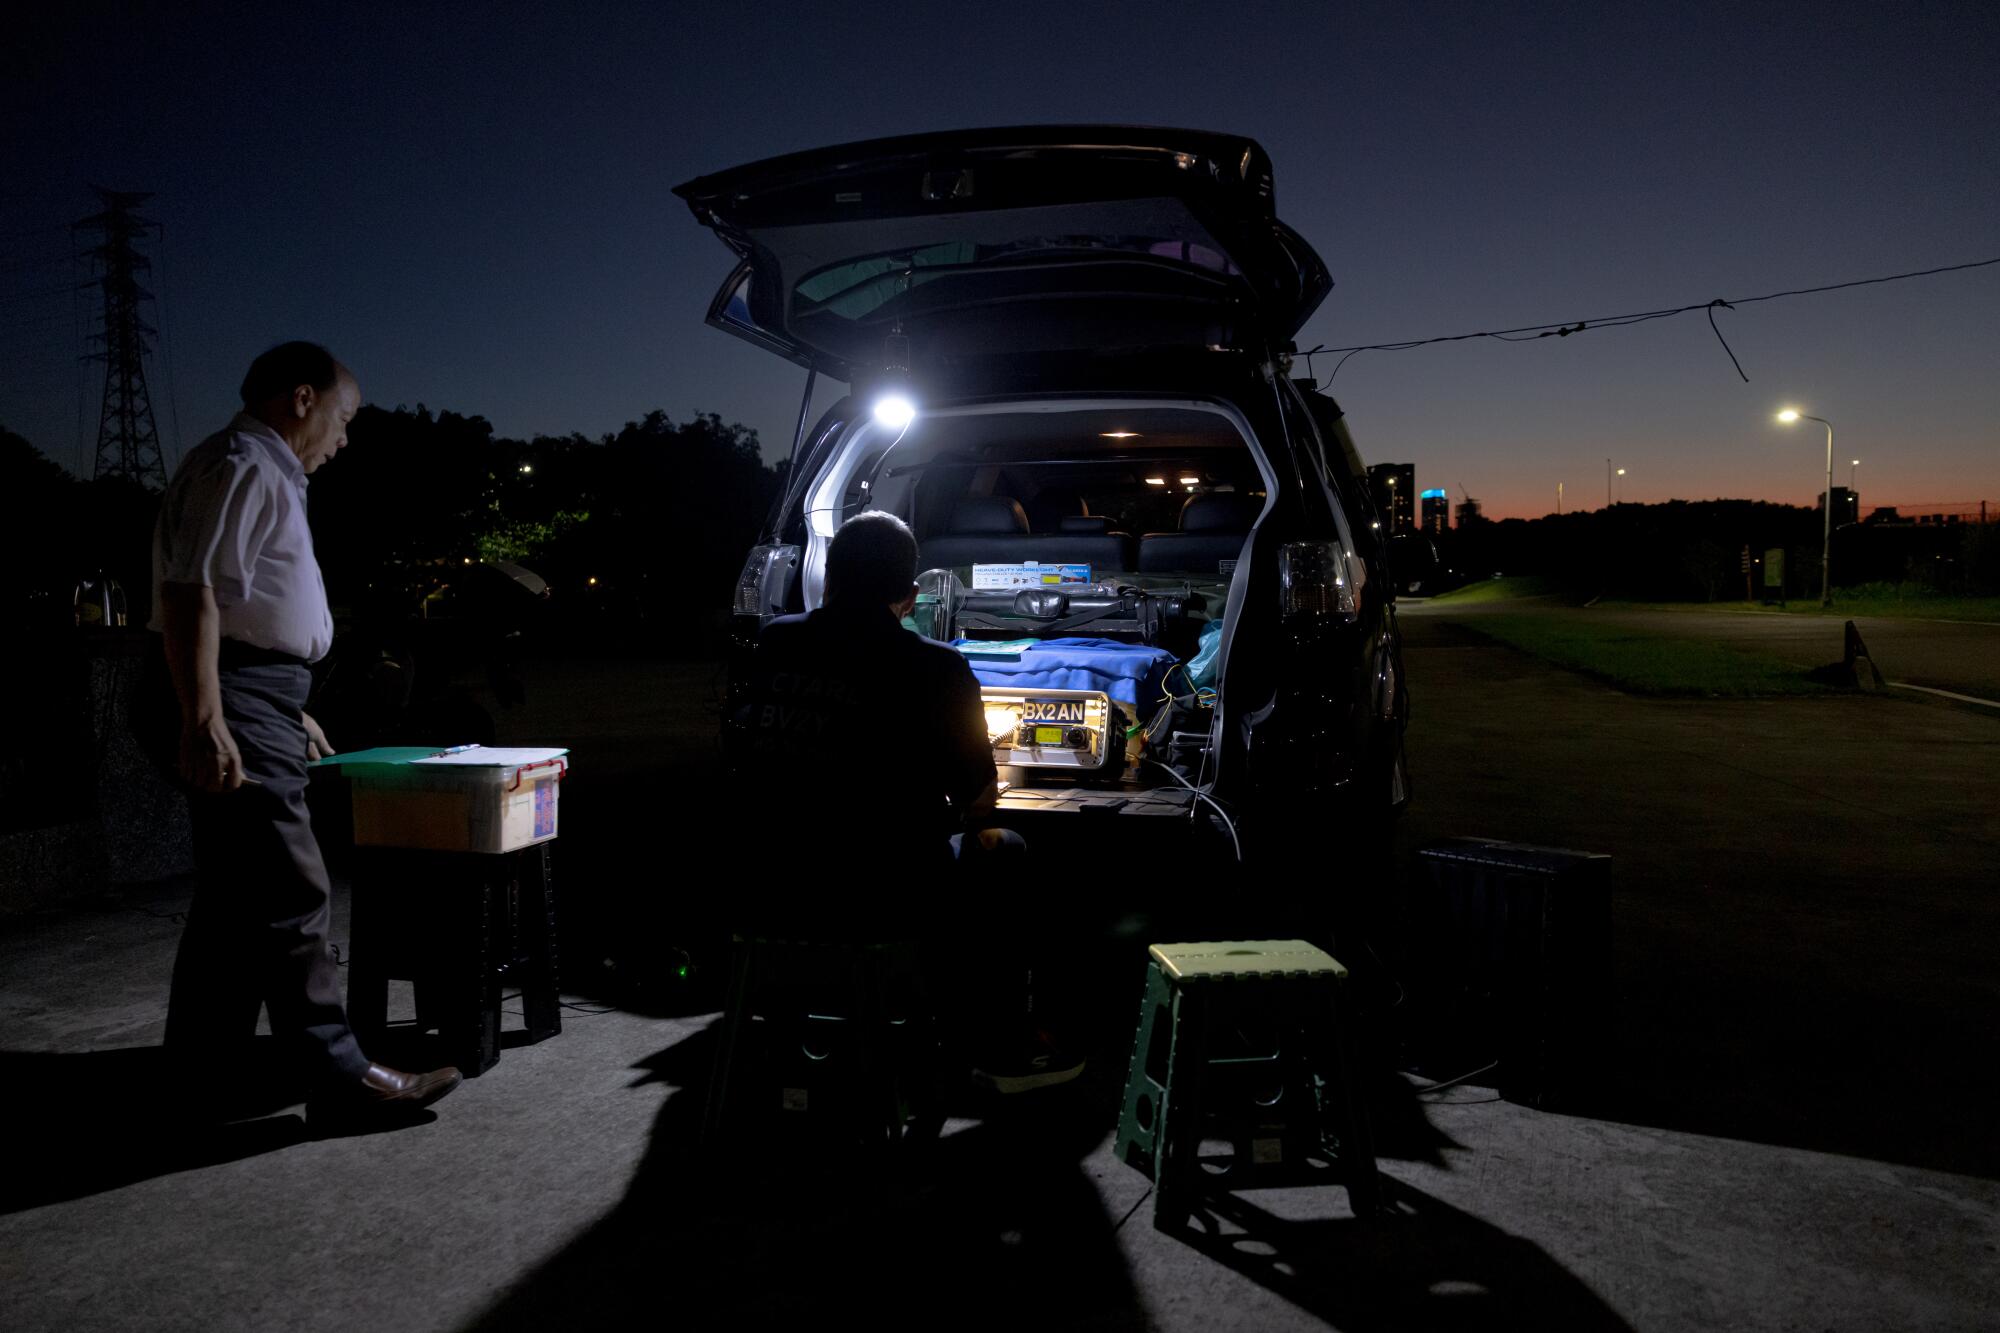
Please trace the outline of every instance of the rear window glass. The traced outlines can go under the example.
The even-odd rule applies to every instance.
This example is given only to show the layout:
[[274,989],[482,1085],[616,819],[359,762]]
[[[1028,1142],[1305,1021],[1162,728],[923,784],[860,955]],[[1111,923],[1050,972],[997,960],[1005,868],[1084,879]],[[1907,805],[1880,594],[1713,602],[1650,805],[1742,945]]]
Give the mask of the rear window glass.
[[970,583],[978,566],[1035,562],[1086,567],[1092,583],[1227,582],[1241,545],[1265,504],[1265,483],[1255,456],[1229,418],[1211,411],[1135,404],[1064,412],[918,417],[904,437],[877,454],[850,460],[838,515],[828,514],[828,532],[846,515],[864,508],[884,508],[908,520],[919,540],[923,568],[953,568]]
[[998,246],[959,241],[844,262],[815,272],[794,285],[793,311],[796,316],[829,313],[849,319],[862,318],[902,293],[964,268],[1031,260],[1038,257],[1073,259],[1113,253],[1159,259],[1233,277],[1239,272],[1229,258],[1212,247],[1184,240],[1128,236],[1034,236]]

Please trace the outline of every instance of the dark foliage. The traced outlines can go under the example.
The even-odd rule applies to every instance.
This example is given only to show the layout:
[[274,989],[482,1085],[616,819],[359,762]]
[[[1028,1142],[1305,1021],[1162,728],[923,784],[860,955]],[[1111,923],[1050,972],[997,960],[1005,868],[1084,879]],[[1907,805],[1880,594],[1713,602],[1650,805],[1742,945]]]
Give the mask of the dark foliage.
[[151,534],[157,499],[136,482],[118,477],[82,483],[41,453],[22,437],[0,426],[0,522],[4,522],[12,554],[13,580],[6,599],[15,610],[14,622],[28,629],[58,628],[70,624],[73,591],[79,578],[100,571],[120,582],[126,591],[131,621],[142,624],[149,611]]
[[[1465,580],[1501,574],[1544,576],[1561,592],[1579,599],[1600,596],[1657,601],[1742,600],[1745,595],[1742,551],[1760,561],[1771,548],[1785,551],[1787,596],[1803,596],[1817,591],[1823,520],[1815,509],[1744,500],[1676,501],[1653,505],[1623,505],[1532,520],[1472,521],[1449,530],[1440,545],[1443,562]],[[1837,585],[1871,582],[1912,583],[1941,592],[1980,593],[2000,588],[2000,542],[1991,526],[1964,524],[1922,526],[1860,523],[1836,527],[1833,537],[1833,568]],[[1762,594],[1761,567],[1753,565],[1752,591]]]
[[[450,614],[485,599],[493,583],[467,573],[516,562],[549,581],[546,614],[559,621],[629,631],[660,647],[703,649],[741,562],[777,492],[782,472],[762,465],[755,432],[710,414],[677,424],[659,410],[595,440],[576,434],[523,441],[498,437],[486,419],[419,407],[363,407],[349,429],[350,446],[314,477],[310,495],[317,550],[337,617],[376,623]],[[135,622],[143,624],[150,585],[150,539],[158,498],[127,482],[79,482],[17,435],[0,430],[0,511],[22,556],[12,599],[32,622],[68,623],[70,594],[80,576],[100,568],[125,585]]]
[[466,574],[482,562],[517,562],[549,581],[547,614],[557,621],[633,631],[657,645],[700,648],[776,490],[779,475],[762,464],[754,432],[709,414],[678,424],[657,410],[596,441],[578,434],[521,441],[497,437],[483,417],[431,412],[419,404],[415,410],[363,408],[350,428],[350,448],[314,479],[312,507],[317,546],[336,607],[370,620],[448,614],[468,596],[480,602],[486,585]]

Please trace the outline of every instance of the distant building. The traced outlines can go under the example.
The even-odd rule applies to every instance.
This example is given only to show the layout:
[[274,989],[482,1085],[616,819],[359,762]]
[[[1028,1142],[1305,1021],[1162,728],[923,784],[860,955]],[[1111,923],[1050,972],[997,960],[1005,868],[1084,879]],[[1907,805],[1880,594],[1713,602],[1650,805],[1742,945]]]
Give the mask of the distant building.
[[1375,507],[1382,516],[1390,534],[1414,531],[1416,526],[1415,518],[1417,493],[1415,488],[1413,464],[1379,464],[1368,468],[1368,482]]
[[[1834,526],[1858,522],[1860,517],[1858,492],[1842,487],[1837,486],[1832,489],[1833,505],[1833,522]],[[1826,503],[1826,492],[1818,498],[1817,506],[1823,508]]]
[[1484,521],[1480,504],[1476,499],[1466,495],[1457,508],[1456,525],[1461,528]]
[[1441,488],[1421,491],[1421,530],[1427,534],[1440,537],[1448,528],[1449,501],[1445,491]]

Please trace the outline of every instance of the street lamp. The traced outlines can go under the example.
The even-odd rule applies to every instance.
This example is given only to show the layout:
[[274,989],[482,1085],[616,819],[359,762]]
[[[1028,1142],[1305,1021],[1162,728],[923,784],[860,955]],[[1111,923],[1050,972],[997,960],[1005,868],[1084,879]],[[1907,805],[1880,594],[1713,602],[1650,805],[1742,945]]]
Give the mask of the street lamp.
[[1793,424],[1802,419],[1814,421],[1825,426],[1827,435],[1826,470],[1826,486],[1823,505],[1824,513],[1822,564],[1822,608],[1830,607],[1830,538],[1832,522],[1833,436],[1833,425],[1824,419],[1804,414],[1795,409],[1788,408],[1778,413],[1777,420],[1785,425]]
[[1616,477],[1621,479],[1618,485],[1618,498],[1622,503],[1622,478],[1627,474],[1627,469],[1621,467],[1616,470]]

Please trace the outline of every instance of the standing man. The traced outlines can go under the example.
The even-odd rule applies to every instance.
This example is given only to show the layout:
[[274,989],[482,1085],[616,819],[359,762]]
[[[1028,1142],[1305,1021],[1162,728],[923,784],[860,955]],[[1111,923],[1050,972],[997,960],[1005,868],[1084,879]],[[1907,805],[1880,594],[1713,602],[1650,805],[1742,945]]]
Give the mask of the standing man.
[[320,1128],[393,1119],[444,1097],[462,1080],[455,1067],[410,1075],[368,1061],[347,1022],[336,965],[328,953],[329,882],[304,802],[307,760],[332,752],[324,733],[303,710],[311,681],[308,665],[330,651],[333,626],[307,520],[307,477],[346,444],[345,429],[359,406],[358,382],[324,347],[289,341],[256,358],[241,386],[242,413],[186,456],[164,495],[154,539],[154,629],[160,631],[180,710],[179,772],[189,788],[198,883],[173,974],[165,1041],[170,1054],[195,1085],[227,1089],[253,1037],[260,1006],[268,1006],[273,1034],[296,1050],[310,1081],[308,1119]]

